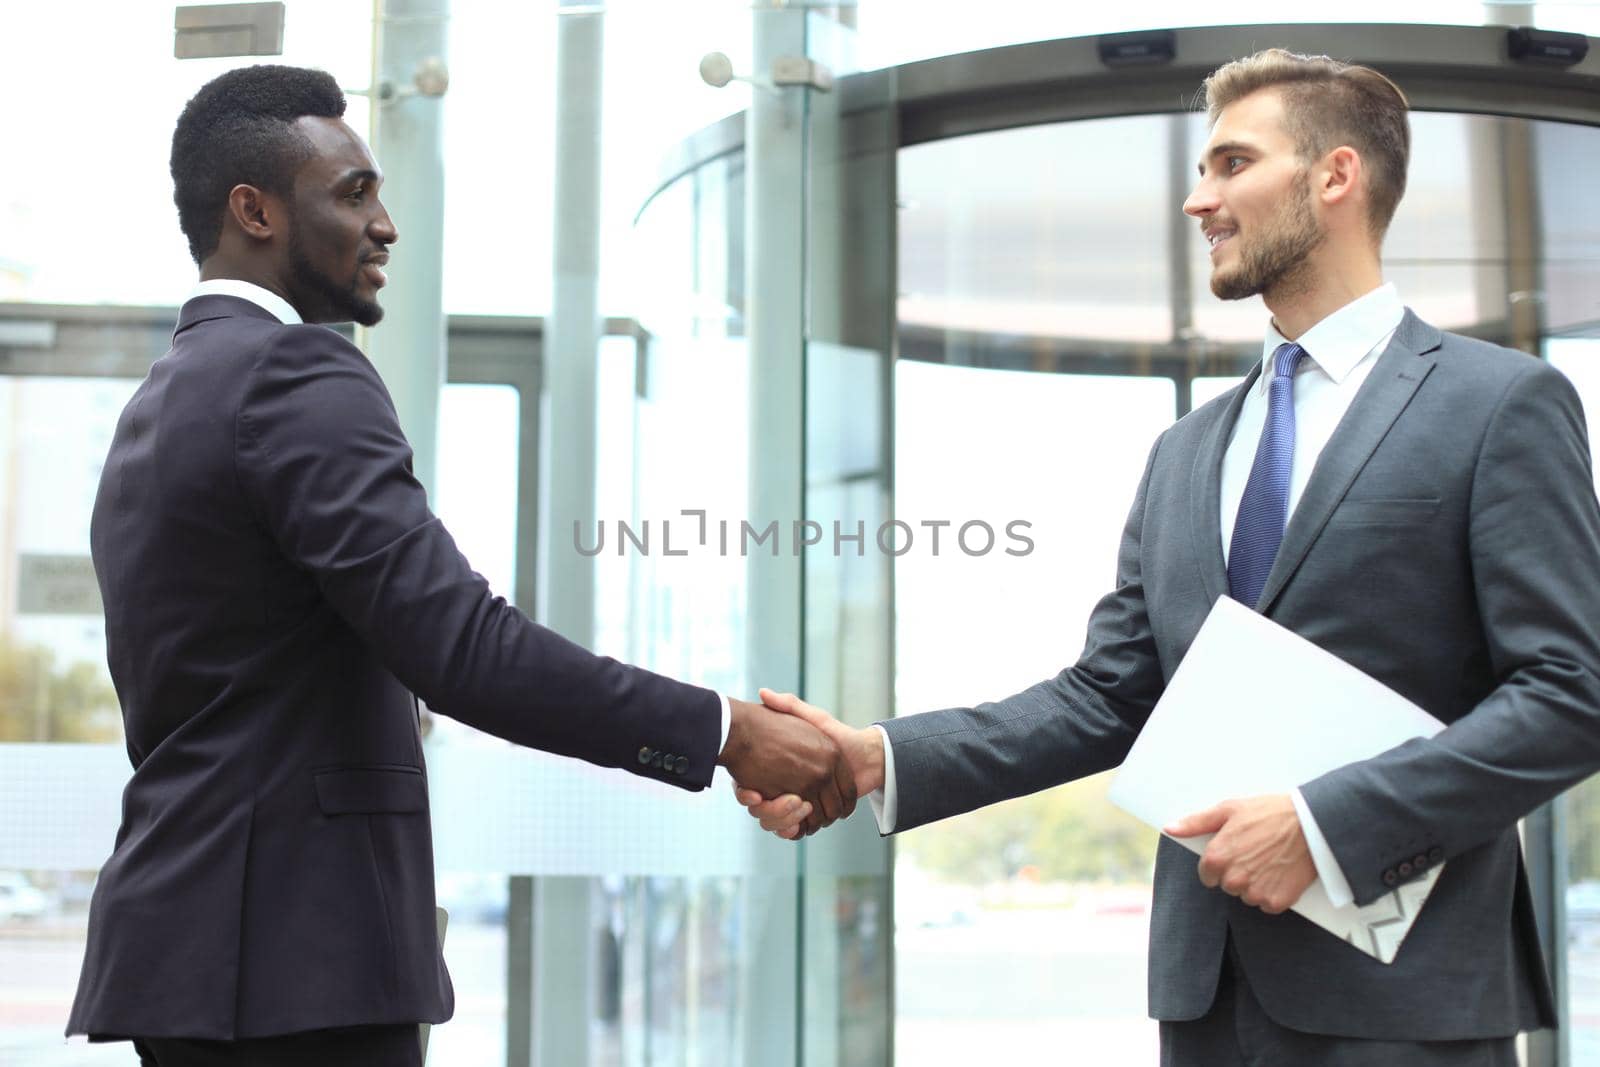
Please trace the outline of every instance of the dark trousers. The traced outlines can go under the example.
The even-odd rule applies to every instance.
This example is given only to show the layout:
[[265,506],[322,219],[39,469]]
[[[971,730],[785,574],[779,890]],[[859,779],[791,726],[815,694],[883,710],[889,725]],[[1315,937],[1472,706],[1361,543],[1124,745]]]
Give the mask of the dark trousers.
[[141,1067],[422,1067],[419,1032],[417,1025],[396,1025],[314,1031],[273,1037],[232,1041],[161,1038],[134,1039]]
[[1160,1023],[1161,1067],[1517,1067],[1515,1037],[1484,1040],[1400,1042],[1309,1034],[1284,1028],[1268,1018],[1237,963],[1230,938],[1216,1000],[1207,1014],[1193,1021]]

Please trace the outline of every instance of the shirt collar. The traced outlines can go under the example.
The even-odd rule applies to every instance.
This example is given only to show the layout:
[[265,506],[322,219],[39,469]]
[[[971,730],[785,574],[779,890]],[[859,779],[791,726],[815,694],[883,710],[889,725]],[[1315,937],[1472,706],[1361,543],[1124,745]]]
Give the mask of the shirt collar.
[[199,282],[190,294],[189,299],[205,295],[224,295],[249,301],[271,314],[284,324],[302,324],[303,319],[288,302],[276,294],[260,286],[238,279],[219,278]]
[[[1347,304],[1325,317],[1304,333],[1298,340],[1310,359],[1336,383],[1341,382],[1375,348],[1397,328],[1404,315],[1404,307],[1393,284],[1385,284]],[[1273,323],[1269,323],[1263,347],[1263,371],[1258,389],[1272,377],[1274,351],[1287,341]]]

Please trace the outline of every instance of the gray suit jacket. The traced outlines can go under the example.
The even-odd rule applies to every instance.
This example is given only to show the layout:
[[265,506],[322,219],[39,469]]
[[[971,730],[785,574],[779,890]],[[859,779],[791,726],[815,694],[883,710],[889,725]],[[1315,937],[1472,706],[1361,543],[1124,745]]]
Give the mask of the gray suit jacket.
[[[1396,1040],[1480,1039],[1556,1023],[1521,859],[1515,820],[1600,768],[1600,520],[1580,402],[1565,376],[1535,358],[1434,329],[1408,313],[1322,454],[1291,520],[1257,609],[1378,679],[1450,724],[1436,739],[1415,741],[1303,784],[1304,795],[1361,904],[1442,861],[1447,866],[1393,965],[1384,966],[1291,913],[1273,917],[1199,884],[1194,855],[1163,838],[1157,856],[1149,972],[1150,1012],[1164,1021],[1196,1018],[1209,1009],[1229,929],[1256,994],[1276,1022],[1307,1032]],[[1055,677],[999,702],[905,717],[883,723],[894,746],[901,830],[1118,766],[1216,599],[1227,591],[1218,513],[1222,454],[1254,372],[1240,386],[1175,423],[1155,443],[1122,538],[1116,589],[1095,606],[1081,659]]]

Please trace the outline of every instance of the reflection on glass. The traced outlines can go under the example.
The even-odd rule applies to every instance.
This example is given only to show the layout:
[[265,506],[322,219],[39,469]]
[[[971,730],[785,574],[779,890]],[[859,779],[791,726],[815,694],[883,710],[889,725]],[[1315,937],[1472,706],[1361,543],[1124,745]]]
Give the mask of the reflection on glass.
[[[1168,135],[1166,118],[1133,117],[1003,130],[913,146],[901,151],[899,163],[900,236],[899,317],[901,330],[926,328],[987,334],[1162,341],[1173,335],[1165,267],[1170,213],[1175,210],[1163,166]],[[966,362],[958,351],[951,351],[949,362]]]
[[740,1011],[738,971],[745,925],[743,894],[736,879],[679,879],[642,877],[598,880],[593,884],[598,913],[605,917],[597,932],[597,1019],[602,1038],[590,1061],[595,1067],[647,1063],[685,1063],[721,1067],[742,1062],[737,1050]]

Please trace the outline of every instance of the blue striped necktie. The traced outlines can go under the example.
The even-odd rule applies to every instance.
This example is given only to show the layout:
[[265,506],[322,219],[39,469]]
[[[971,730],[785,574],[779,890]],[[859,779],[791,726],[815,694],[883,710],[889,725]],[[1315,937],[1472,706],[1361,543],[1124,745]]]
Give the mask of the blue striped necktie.
[[1285,528],[1295,437],[1293,378],[1297,364],[1307,353],[1295,343],[1284,343],[1274,351],[1267,417],[1240,504],[1230,543],[1228,571],[1230,597],[1251,608],[1256,607],[1280,545]]

